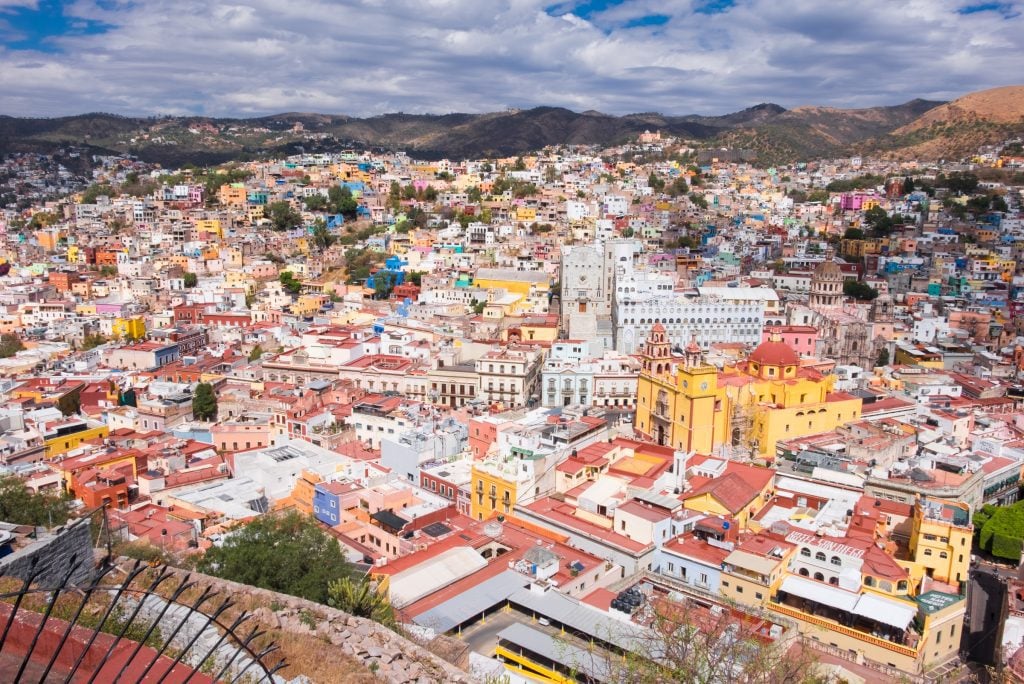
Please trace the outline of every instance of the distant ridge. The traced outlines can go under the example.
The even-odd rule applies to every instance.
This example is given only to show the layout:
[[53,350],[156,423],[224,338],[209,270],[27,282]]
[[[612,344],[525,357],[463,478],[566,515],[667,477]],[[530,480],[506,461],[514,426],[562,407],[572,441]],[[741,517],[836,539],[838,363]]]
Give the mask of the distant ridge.
[[856,109],[804,106],[789,110],[769,102],[720,116],[670,116],[652,112],[614,116],[591,110],[579,113],[555,106],[481,114],[418,115],[395,113],[363,118],[332,114],[292,112],[248,119],[196,117],[129,117],[100,113],[54,118],[19,118],[0,115],[0,153],[15,151],[47,151],[70,143],[101,152],[135,154],[141,159],[171,166],[188,163],[207,164],[266,155],[292,154],[301,151],[332,151],[356,146],[407,151],[422,158],[459,158],[513,156],[557,144],[615,145],[649,130],[693,140],[700,145],[752,149],[759,163],[771,164],[864,152],[901,156],[946,157],[971,151],[966,146],[1015,131],[1024,121],[1024,86],[1009,86],[963,96],[949,103],[914,99],[902,105]]

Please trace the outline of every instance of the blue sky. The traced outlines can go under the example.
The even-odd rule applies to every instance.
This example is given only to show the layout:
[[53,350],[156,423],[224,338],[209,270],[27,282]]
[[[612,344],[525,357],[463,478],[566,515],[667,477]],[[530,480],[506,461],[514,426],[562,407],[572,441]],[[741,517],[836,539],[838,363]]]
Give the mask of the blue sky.
[[186,113],[243,117],[285,111],[313,111],[366,115],[390,112],[476,112],[546,105],[621,114],[640,111],[719,114],[770,101],[789,107],[811,104],[850,107],[896,104],[918,97],[943,100],[1024,77],[1024,20],[1021,2],[980,2],[976,0],[565,0],[236,0],[229,3],[201,0],[0,0],[0,114],[57,115],[96,111],[136,114]]
[[57,51],[60,43],[59,39],[66,36],[89,35],[97,35],[111,29],[112,25],[103,22],[74,17],[72,4],[55,0],[41,0],[35,4],[26,3],[12,6],[0,14],[0,24],[3,28],[3,44],[9,50],[36,50],[46,52]]

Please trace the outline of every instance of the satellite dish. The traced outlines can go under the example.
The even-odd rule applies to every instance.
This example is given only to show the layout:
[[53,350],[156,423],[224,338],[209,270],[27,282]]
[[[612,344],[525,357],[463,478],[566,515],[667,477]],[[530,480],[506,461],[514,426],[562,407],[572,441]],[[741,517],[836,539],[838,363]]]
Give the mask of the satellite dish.
[[730,528],[730,524],[728,521],[724,521],[722,526],[723,528],[723,530],[727,530]]

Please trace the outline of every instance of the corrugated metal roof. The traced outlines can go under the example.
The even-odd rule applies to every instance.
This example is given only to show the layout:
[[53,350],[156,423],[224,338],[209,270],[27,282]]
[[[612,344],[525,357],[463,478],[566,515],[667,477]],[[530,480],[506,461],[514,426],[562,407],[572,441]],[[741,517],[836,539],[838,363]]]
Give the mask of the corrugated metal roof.
[[459,546],[445,551],[433,558],[393,576],[390,581],[390,597],[393,605],[400,608],[415,601],[481,569],[487,565],[487,561],[471,547]]
[[[636,651],[639,646],[648,645],[642,638],[644,630],[638,626],[623,622],[554,590],[550,590],[542,594],[534,592],[528,588],[517,591],[508,600],[538,615],[546,617],[578,632],[612,644],[628,651]],[[646,651],[642,647],[640,652]]]
[[506,641],[509,648],[515,645],[600,681],[610,681],[612,673],[606,658],[614,657],[599,650],[590,651],[520,623],[514,623],[497,634],[499,642]]
[[516,592],[524,588],[531,581],[528,577],[511,570],[507,570],[477,585],[457,596],[413,618],[413,622],[441,633],[446,632],[500,603]]

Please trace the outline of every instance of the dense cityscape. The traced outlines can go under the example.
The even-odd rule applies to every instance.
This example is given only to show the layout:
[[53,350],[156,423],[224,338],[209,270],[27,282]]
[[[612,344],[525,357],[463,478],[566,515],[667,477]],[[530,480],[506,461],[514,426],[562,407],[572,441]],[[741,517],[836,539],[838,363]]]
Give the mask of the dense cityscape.
[[[617,147],[557,146],[510,158],[423,161],[403,153],[350,151],[170,170],[126,156],[93,157],[85,177],[38,153],[9,154],[0,168],[8,203],[0,215],[0,391],[1,565],[50,554],[83,518],[97,530],[85,544],[108,562],[182,568],[307,599],[379,623],[351,634],[391,646],[371,646],[332,630],[330,616],[267,601],[260,609],[277,629],[320,637],[356,662],[338,666],[396,682],[508,676],[510,681],[698,681],[880,681],[957,681],[975,663],[1024,675],[1024,583],[1014,579],[1022,544],[1020,491],[1024,449],[1020,256],[1024,154],[1020,139],[982,148],[969,158],[941,163],[850,157],[762,168],[653,130]],[[346,682],[292,656],[283,673]],[[377,628],[428,647],[418,656]],[[444,665],[437,643],[455,644]]]

